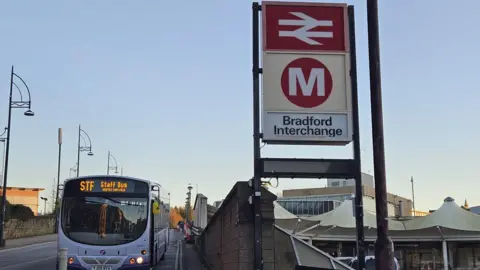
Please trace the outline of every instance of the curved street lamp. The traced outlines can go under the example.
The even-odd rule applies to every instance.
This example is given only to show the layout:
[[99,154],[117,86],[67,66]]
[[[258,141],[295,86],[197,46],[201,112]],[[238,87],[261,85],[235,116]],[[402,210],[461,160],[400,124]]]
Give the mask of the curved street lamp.
[[74,166],[69,169],[69,175],[70,179],[72,176],[72,172],[75,173],[77,169],[77,164],[74,165]]
[[[2,141],[6,142],[5,151],[5,155],[3,176],[1,214],[0,218],[1,222],[0,229],[0,247],[5,247],[4,230],[6,208],[6,191],[8,176],[9,155],[10,151],[11,131],[12,109],[27,109],[24,113],[25,116],[35,116],[31,108],[31,95],[30,90],[28,86],[24,80],[18,75],[14,72],[14,68],[12,65],[11,71],[11,75],[9,95],[8,120],[6,130],[6,138]],[[22,83],[24,91],[28,94],[28,99],[24,99],[21,88],[17,85],[15,81],[17,79]],[[13,87],[19,92],[20,100],[13,100]]]
[[[79,125],[78,136],[77,158],[77,161],[76,176],[79,177],[80,161],[80,153],[83,152],[87,152],[88,157],[89,156],[93,156],[94,155],[92,151],[92,143],[90,138],[88,134],[82,129],[81,130],[81,125]],[[81,143],[82,139],[84,143],[84,147]],[[88,139],[88,144],[87,142]]]
[[[107,169],[107,175],[109,175],[110,171],[111,170],[115,170],[115,174],[118,174],[118,163],[116,159],[111,153],[112,152],[108,151]],[[115,166],[110,166],[110,159],[113,159],[114,163],[115,161]]]

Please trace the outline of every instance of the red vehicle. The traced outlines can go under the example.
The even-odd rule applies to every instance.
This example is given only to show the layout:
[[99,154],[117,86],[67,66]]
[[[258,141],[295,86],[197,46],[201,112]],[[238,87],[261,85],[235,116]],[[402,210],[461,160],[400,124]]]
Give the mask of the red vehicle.
[[186,242],[188,243],[192,243],[194,240],[191,229],[191,224],[187,222],[187,223],[184,224],[184,232],[185,236],[184,237]]

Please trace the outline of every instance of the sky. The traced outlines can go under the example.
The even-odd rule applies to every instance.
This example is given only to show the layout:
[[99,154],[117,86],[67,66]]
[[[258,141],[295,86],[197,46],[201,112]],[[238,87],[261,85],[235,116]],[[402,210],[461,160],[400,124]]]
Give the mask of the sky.
[[[224,198],[235,182],[249,179],[253,175],[251,45],[251,1],[131,1],[119,0],[51,1],[18,0],[0,2],[0,126],[7,124],[8,95],[11,65],[27,83],[31,91],[34,117],[24,117],[21,109],[14,110],[12,118],[10,159],[8,186],[40,187],[48,189],[41,195],[49,196],[57,170],[57,129],[61,127],[64,131],[61,171],[61,180],[69,176],[69,168],[75,166],[78,125],[91,137],[94,156],[81,155],[80,175],[106,174],[108,150],[115,157],[126,175],[150,179],[160,183],[172,193],[172,204],[184,204],[187,184],[191,183],[212,202]],[[438,208],[445,197],[450,196],[462,203],[466,198],[470,205],[479,205],[477,174],[480,124],[477,106],[480,101],[478,64],[480,57],[477,52],[480,39],[479,1],[380,1],[380,37],[387,181],[389,192],[411,198],[410,176],[415,178],[416,209],[425,211]],[[373,173],[370,112],[366,10],[365,1],[347,1],[356,6],[356,15],[362,166],[365,172]],[[262,156],[277,157],[348,158],[352,156],[352,146],[267,146],[262,149]],[[276,192],[290,188],[322,187],[326,180],[281,179]]]

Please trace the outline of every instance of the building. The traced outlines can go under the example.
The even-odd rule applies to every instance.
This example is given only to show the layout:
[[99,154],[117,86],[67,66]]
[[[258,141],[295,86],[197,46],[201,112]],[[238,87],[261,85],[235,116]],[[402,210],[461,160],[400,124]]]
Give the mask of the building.
[[[7,201],[11,204],[17,204],[24,205],[28,207],[33,211],[34,215],[38,215],[39,201],[39,193],[45,189],[41,188],[35,188],[13,187],[7,187],[6,193]],[[2,188],[0,188],[0,192],[3,192]]]
[[213,206],[216,208],[220,208],[221,204],[222,206],[223,200],[222,198],[222,200],[216,201],[213,202]]
[[[317,188],[284,190],[282,198],[277,199],[277,203],[278,203],[293,214],[300,216],[313,216],[322,214],[331,211],[339,206],[344,201],[348,198],[351,198],[355,192],[355,186],[348,186],[336,187]],[[412,200],[393,194],[387,193],[388,211],[390,216],[398,215],[407,216],[412,216]],[[366,211],[375,212],[375,190],[373,187],[363,186],[362,191],[364,198],[364,208]]]
[[198,193],[196,196],[193,209],[193,217],[194,225],[197,227],[204,229],[207,225],[217,210],[218,209],[214,206],[208,204],[208,198],[202,194]]
[[468,209],[472,212],[480,215],[480,206],[473,206],[475,207],[471,207]]
[[[327,187],[340,187],[351,186],[355,186],[355,179],[331,179],[327,178]],[[362,185],[367,186],[374,188],[374,178],[372,175],[365,173],[362,172],[361,178],[362,180]]]

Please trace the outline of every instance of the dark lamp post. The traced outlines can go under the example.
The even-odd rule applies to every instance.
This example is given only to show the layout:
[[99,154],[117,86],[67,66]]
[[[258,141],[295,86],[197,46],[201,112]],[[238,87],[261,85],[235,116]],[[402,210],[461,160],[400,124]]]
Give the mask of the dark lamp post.
[[[76,176],[79,177],[80,167],[80,153],[83,152],[87,152],[88,157],[89,156],[93,156],[94,154],[92,151],[92,142],[90,137],[82,128],[81,130],[81,125],[79,125],[78,130],[78,137],[77,158],[77,163]],[[85,146],[80,145],[83,139],[84,145]]]
[[[30,90],[28,86],[24,80],[18,75],[14,72],[14,68],[12,65],[11,73],[9,93],[8,120],[6,130],[6,137],[4,140],[6,141],[5,154],[3,177],[2,194],[2,199],[0,217],[1,221],[0,232],[0,247],[5,247],[4,232],[6,212],[6,202],[7,204],[6,194],[8,178],[9,159],[10,149],[11,135],[12,113],[12,109],[27,109],[24,113],[25,116],[35,116],[31,108],[31,95]],[[19,94],[20,100],[13,100],[13,89],[15,86]],[[21,88],[16,84],[15,79],[21,82],[23,86],[24,91],[22,92]],[[24,100],[23,93],[26,92],[28,98]]]
[[[115,174],[118,174],[118,163],[116,159],[111,153],[112,152],[108,151],[107,166],[107,175],[111,174],[110,173],[110,170],[115,170]],[[115,166],[110,166],[110,162],[111,158],[115,163]]]

